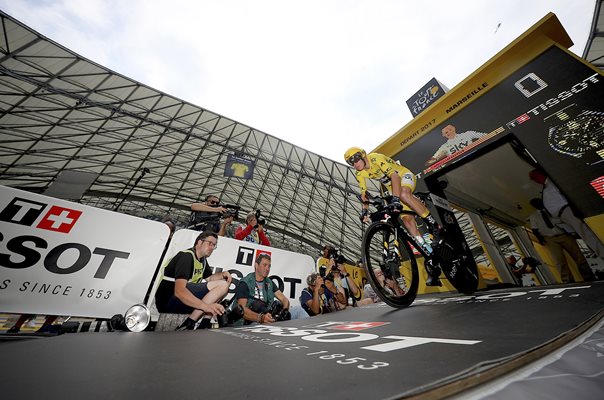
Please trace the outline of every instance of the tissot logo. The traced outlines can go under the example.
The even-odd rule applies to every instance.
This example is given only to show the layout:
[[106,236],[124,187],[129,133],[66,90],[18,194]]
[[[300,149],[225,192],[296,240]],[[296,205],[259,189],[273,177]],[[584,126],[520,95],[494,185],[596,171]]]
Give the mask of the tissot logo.
[[241,265],[252,266],[257,257],[261,254],[266,254],[271,257],[271,252],[265,250],[249,248],[241,246],[238,250],[237,258],[236,259],[236,263]]
[[46,204],[37,202],[31,200],[15,197],[0,213],[0,221],[18,224],[27,226],[31,226],[46,207]]
[[236,261],[237,264],[251,266],[253,265],[254,257],[253,258],[254,253],[254,249],[241,246],[242,247],[239,247],[237,256]]
[[[0,212],[0,221],[18,224],[28,226],[32,226],[48,205],[30,200],[16,197]],[[57,206],[52,206],[36,227],[42,229],[65,233],[69,233],[81,215],[81,211],[66,208]]]

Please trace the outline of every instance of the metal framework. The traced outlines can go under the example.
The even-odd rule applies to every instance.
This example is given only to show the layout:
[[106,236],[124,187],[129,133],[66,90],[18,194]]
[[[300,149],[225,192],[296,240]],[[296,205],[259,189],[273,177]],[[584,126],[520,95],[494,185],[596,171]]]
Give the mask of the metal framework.
[[[222,202],[241,205],[240,223],[247,212],[260,209],[268,220],[267,231],[274,246],[317,257],[320,246],[329,243],[339,247],[351,261],[359,258],[362,229],[358,216],[360,208],[357,197],[358,189],[352,169],[230,119],[151,88],[94,63],[51,41],[0,11],[0,184],[42,194],[63,170],[98,173],[98,178],[78,201],[83,204],[111,210],[129,193],[119,212],[160,220],[169,216],[180,226],[187,225],[190,204],[212,194],[219,196]],[[255,162],[253,180],[224,176],[225,160],[230,153],[241,154]],[[146,167],[149,171],[134,188],[134,183]]]
[[602,6],[603,0],[596,0],[595,5],[590,33],[586,46],[583,53],[583,58],[600,69],[604,69],[604,9]]

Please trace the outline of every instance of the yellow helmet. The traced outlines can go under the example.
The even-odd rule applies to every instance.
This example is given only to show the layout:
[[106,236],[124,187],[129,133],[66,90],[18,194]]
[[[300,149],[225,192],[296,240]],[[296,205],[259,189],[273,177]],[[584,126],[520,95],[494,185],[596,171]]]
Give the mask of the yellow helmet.
[[366,157],[366,151],[358,147],[351,147],[345,152],[344,156],[345,160],[349,165],[353,166],[355,162]]

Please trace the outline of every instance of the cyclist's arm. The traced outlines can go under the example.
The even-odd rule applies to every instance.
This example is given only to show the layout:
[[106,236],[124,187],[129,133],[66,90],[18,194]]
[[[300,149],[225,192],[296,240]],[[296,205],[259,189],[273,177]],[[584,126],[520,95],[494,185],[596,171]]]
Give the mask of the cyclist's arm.
[[367,188],[366,181],[364,176],[359,176],[357,173],[357,179],[359,186],[361,195],[362,207],[363,210],[368,210],[369,206],[367,203],[368,199],[366,194],[367,192]]
[[366,195],[366,192],[362,192],[361,196],[362,204],[362,209],[367,210],[368,210],[369,206],[367,203],[368,199]]
[[207,212],[222,213],[226,211],[227,210],[223,207],[212,207],[203,203],[195,203],[191,204],[191,209],[192,211],[201,212]]

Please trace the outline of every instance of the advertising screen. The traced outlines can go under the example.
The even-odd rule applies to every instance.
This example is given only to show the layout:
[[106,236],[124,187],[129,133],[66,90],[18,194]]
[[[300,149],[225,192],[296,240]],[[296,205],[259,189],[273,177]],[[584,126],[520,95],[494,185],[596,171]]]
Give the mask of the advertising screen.
[[[604,76],[555,45],[478,97],[477,94],[489,85],[485,84],[457,99],[452,99],[452,105],[446,111],[453,115],[410,146],[394,157],[421,177],[427,177],[448,168],[503,135],[513,133],[526,148],[561,190],[585,217],[604,213],[604,205],[601,184],[604,174]],[[473,97],[472,102],[455,114],[455,109]]]

